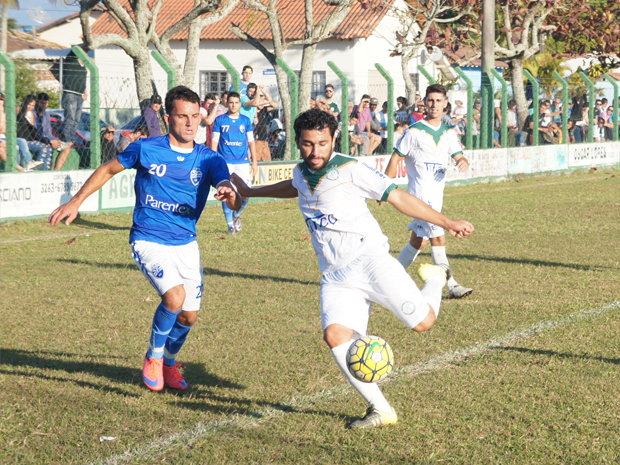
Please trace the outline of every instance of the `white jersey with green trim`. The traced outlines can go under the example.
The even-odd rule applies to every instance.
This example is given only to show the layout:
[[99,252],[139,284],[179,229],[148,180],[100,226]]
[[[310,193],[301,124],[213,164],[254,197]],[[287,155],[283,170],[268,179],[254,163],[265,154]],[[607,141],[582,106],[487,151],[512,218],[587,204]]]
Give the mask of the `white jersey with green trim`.
[[462,146],[455,130],[442,123],[437,127],[433,127],[422,119],[408,128],[394,149],[397,154],[405,158],[408,180],[408,192],[422,200],[438,212],[442,209],[446,170],[450,158],[462,153]]
[[322,273],[330,273],[345,267],[369,247],[385,250],[388,246],[387,237],[383,234],[379,225],[368,209],[366,199],[385,200],[396,186],[389,177],[366,164],[346,155],[334,153],[324,169],[313,172],[302,162],[295,167],[293,174],[292,185],[298,190],[299,206],[311,235],[312,241]]

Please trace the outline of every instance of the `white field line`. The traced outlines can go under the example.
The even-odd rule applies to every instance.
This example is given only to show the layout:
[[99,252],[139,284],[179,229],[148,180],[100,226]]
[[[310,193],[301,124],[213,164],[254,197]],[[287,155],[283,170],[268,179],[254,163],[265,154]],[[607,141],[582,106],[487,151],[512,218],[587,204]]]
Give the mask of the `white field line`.
[[94,234],[100,234],[105,233],[112,232],[112,230],[101,230],[93,229],[88,232],[82,233],[77,233],[61,235],[41,237],[20,239],[12,240],[8,240],[0,241],[0,244],[17,243],[31,241],[38,241],[59,239],[68,237],[87,236]]
[[[122,454],[113,456],[90,464],[115,465],[129,463],[135,459],[153,458],[163,454],[173,448],[194,443],[209,436],[215,436],[228,429],[255,427],[273,418],[310,405],[323,399],[334,399],[348,394],[353,390],[348,383],[312,395],[293,398],[280,408],[269,407],[245,414],[235,414],[228,418],[199,423],[191,429],[154,441],[143,446],[128,450]],[[519,329],[486,342],[448,352],[428,360],[395,370],[382,384],[395,382],[419,375],[449,368],[470,358],[504,347],[511,345],[520,340],[531,338],[544,332],[600,316],[620,307],[620,301],[615,301],[610,304],[576,313],[557,319],[544,321],[527,328]]]

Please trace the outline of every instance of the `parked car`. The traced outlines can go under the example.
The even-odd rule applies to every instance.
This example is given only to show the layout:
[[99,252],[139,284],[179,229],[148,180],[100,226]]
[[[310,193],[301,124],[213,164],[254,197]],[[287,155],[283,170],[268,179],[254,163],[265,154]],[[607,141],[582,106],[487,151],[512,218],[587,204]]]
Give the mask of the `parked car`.
[[[90,113],[83,111],[76,130],[77,138],[75,146],[80,147],[89,147],[91,138],[90,129]],[[49,110],[49,109],[45,111],[50,115],[52,130],[55,136],[62,140],[62,136],[64,129],[64,110],[60,109],[55,109]],[[100,119],[100,130],[108,126],[108,123]]]
[[140,124],[144,124],[142,115],[138,115],[123,125],[117,131],[114,137],[114,144],[117,145],[119,141],[122,131],[126,131],[133,132]]

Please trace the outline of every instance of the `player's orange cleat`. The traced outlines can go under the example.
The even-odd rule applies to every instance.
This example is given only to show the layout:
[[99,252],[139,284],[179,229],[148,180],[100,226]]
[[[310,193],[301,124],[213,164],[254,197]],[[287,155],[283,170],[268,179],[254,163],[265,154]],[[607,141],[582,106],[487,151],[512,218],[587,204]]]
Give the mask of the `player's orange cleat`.
[[173,366],[163,365],[163,374],[165,382],[167,386],[173,389],[186,390],[188,387],[184,379],[177,368],[183,364],[177,363]]
[[143,371],[143,380],[148,388],[154,391],[161,391],[164,386],[163,363],[163,359],[149,358],[145,358],[144,366]]

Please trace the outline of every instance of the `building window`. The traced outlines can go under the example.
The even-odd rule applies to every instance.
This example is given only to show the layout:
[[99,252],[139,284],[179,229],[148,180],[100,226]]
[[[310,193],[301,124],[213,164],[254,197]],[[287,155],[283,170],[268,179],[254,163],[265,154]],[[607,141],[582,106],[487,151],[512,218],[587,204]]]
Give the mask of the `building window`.
[[[326,83],[326,71],[313,71],[312,75],[312,79],[311,98],[315,99],[320,95],[324,95],[324,90]],[[300,71],[295,71],[295,72],[299,78],[299,74],[300,76]],[[291,84],[289,77],[288,81],[289,89]]]
[[199,78],[199,87],[200,91],[199,94],[202,100],[207,93],[216,93],[220,94],[229,89],[230,85],[228,72],[224,71],[200,71]]

